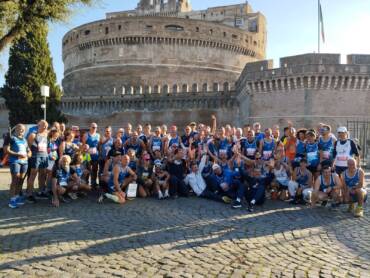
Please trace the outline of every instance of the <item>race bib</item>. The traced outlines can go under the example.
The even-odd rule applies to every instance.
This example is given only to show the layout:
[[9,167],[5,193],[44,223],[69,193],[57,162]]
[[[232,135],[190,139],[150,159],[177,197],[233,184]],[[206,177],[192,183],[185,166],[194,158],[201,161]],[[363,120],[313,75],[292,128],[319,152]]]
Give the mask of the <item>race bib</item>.
[[127,190],[126,194],[127,198],[135,198],[137,194],[137,183],[130,183],[127,188]]
[[317,153],[315,152],[308,152],[307,155],[307,160],[310,162],[316,160],[317,156]]
[[263,151],[263,155],[264,159],[269,159],[272,155],[272,151]]
[[340,161],[347,161],[348,159],[348,157],[346,156],[337,156],[337,160]]
[[256,150],[255,148],[248,148],[246,149],[247,151],[247,155],[252,156],[255,154]]
[[91,148],[90,147],[89,152],[92,156],[93,155],[97,154],[97,148],[95,147]]
[[40,142],[38,145],[38,152],[47,152],[47,143],[45,142]]
[[160,150],[160,146],[154,146],[152,147],[153,151],[157,151]]
[[322,154],[324,159],[329,159],[330,157],[330,152],[328,151],[323,151]]
[[63,180],[62,181],[61,180],[59,184],[61,185],[59,186],[67,186],[67,181]]

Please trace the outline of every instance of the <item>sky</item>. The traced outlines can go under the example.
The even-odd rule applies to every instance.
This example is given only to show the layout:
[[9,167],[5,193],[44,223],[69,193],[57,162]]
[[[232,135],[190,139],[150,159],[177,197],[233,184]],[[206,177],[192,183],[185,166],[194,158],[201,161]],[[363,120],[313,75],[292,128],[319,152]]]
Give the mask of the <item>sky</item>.
[[[274,59],[274,66],[279,67],[279,57],[290,56],[300,54],[317,52],[317,4],[318,0],[249,0],[253,10],[263,13],[267,20],[267,46],[266,59]],[[347,54],[370,54],[370,38],[368,29],[370,25],[370,0],[321,0],[323,15],[326,42],[321,44],[321,53],[338,53],[342,55],[342,62],[345,63]],[[59,85],[63,77],[62,44],[62,36],[71,29],[80,25],[93,21],[104,19],[107,12],[130,10],[135,8],[139,0],[93,0],[97,3],[90,7],[82,6],[74,10],[73,14],[64,23],[50,23],[48,40]],[[193,10],[205,9],[211,7],[242,3],[246,1],[240,0],[191,0]],[[4,84],[4,78],[7,68],[8,54],[5,52],[0,55],[0,85]]]

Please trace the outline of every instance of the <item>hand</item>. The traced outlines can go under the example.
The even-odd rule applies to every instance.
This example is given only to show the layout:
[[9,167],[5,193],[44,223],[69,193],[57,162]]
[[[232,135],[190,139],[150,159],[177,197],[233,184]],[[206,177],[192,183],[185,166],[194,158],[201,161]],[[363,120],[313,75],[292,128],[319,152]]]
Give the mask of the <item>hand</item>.
[[55,198],[54,196],[52,199],[52,206],[57,207],[59,207],[59,201],[58,197]]
[[223,190],[226,191],[230,188],[229,187],[227,183],[221,183],[220,185]]
[[213,114],[212,116],[211,114],[211,119],[214,120],[216,120],[216,116]]
[[17,156],[21,159],[26,159],[28,157],[27,154],[21,153],[17,153]]

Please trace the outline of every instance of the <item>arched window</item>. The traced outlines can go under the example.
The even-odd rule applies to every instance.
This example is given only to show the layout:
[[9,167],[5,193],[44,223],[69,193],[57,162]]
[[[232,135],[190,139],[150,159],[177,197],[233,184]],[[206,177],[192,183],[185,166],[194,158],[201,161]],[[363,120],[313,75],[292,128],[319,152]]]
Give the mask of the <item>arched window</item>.
[[226,81],[223,85],[223,91],[225,92],[229,92],[230,87],[229,89],[229,83],[227,82]]
[[192,92],[198,92],[198,86],[195,82],[192,86]]

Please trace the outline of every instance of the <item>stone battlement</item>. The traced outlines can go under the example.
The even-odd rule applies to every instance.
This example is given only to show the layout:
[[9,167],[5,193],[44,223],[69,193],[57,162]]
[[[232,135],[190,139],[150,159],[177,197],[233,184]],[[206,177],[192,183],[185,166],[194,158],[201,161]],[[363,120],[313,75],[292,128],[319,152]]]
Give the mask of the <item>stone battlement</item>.
[[237,83],[237,90],[251,93],[256,92],[283,91],[287,91],[299,89],[324,89],[347,90],[368,90],[370,87],[370,65],[369,61],[370,55],[347,55],[348,64],[340,64],[340,54],[304,54],[295,56],[280,58],[280,68],[273,68],[272,60],[261,61],[247,64],[240,77]]

